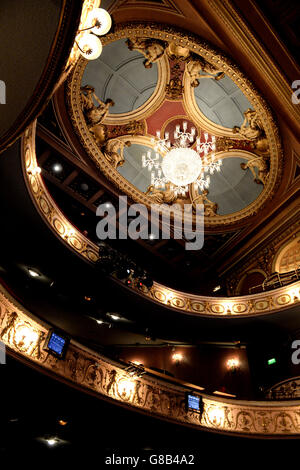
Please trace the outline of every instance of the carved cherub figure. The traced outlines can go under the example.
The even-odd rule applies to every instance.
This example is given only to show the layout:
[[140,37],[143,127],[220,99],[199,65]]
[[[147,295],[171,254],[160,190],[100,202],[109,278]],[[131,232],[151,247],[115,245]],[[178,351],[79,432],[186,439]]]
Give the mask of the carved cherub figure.
[[[109,99],[106,100],[105,103],[99,99],[95,93],[95,88],[89,85],[85,85],[85,86],[81,88],[82,109],[87,122],[88,126],[91,127],[102,122],[105,118],[109,112],[109,108],[114,105],[113,100]],[[98,106],[94,104],[94,99],[98,104]]]
[[[212,78],[216,80],[220,80],[225,76],[224,72],[208,62],[204,59],[200,57],[193,56],[192,60],[188,61],[186,67],[186,72],[190,78],[192,87],[196,87],[200,84],[199,80],[206,78]],[[200,73],[205,71],[206,75]]]
[[262,124],[260,119],[258,116],[256,111],[249,108],[244,113],[244,120],[241,127],[236,126],[233,128],[233,132],[240,135],[242,137],[249,140],[254,140],[263,135],[264,133]]
[[204,208],[204,216],[213,216],[217,215],[218,204],[215,203],[211,201],[207,198],[207,196],[209,192],[208,190],[204,190],[192,200],[192,204],[194,208],[196,208],[196,204],[203,204]]
[[161,204],[165,203],[170,204],[175,201],[177,197],[171,187],[170,183],[166,183],[166,190],[163,190],[155,188],[154,185],[150,185],[145,193],[153,202],[157,204]]
[[132,146],[130,141],[125,141],[118,139],[109,139],[102,148],[104,155],[110,164],[115,168],[124,164],[125,160],[123,155],[124,151],[124,146],[128,147]]
[[136,50],[145,56],[144,64],[145,68],[151,68],[153,63],[159,60],[164,54],[167,46],[166,42],[154,39],[137,38],[133,39],[127,39],[126,43],[128,47],[131,51]]
[[[269,161],[268,157],[260,156],[259,156],[247,161],[247,163],[241,163],[241,167],[243,170],[250,169],[250,170],[254,177],[254,181],[258,184],[265,184],[267,180],[269,172]],[[254,171],[257,167],[258,172]]]
[[100,147],[103,146],[107,139],[107,129],[105,125],[101,124],[97,124],[93,126],[89,128],[89,129],[95,140],[97,145]]

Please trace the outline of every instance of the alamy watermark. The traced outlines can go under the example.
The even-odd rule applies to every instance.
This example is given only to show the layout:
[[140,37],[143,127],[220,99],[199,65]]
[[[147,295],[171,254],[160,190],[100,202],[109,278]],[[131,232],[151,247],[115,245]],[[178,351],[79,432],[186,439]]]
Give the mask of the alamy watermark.
[[294,80],[292,84],[292,89],[295,90],[292,94],[292,103],[298,105],[296,104],[300,104],[300,80]]
[[6,347],[4,343],[0,341],[0,365],[6,364]]
[[291,349],[296,349],[292,354],[291,359],[293,364],[296,365],[300,364],[300,340],[294,340],[291,346],[293,348]]
[[0,104],[6,104],[6,86],[4,81],[0,80]]
[[[126,196],[120,196],[118,211],[119,216],[117,225],[117,212],[115,207],[110,203],[105,203],[98,206],[96,215],[102,219],[97,223],[96,232],[97,236],[100,240],[113,239],[125,239],[130,238],[134,240],[141,239],[145,240],[152,239],[168,239],[172,238],[185,240],[185,250],[199,250],[203,247],[204,241],[204,208],[203,204],[198,204],[194,206],[194,215],[192,204],[176,205],[170,206],[166,204],[151,204],[150,213],[147,207],[142,204],[132,204],[128,209]],[[171,217],[173,220],[173,225],[171,222]],[[150,231],[149,228],[149,219],[150,221]]]

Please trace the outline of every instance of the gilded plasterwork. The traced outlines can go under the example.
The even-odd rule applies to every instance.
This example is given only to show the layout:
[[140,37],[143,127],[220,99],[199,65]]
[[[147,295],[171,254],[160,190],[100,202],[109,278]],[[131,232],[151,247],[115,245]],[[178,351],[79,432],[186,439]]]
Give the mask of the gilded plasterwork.
[[[132,287],[136,292],[154,302],[185,313],[208,316],[219,316],[230,318],[271,314],[288,308],[300,302],[300,281],[273,291],[239,297],[229,297],[224,298],[218,297],[210,297],[188,294],[170,289],[154,281],[154,286],[150,290],[144,289],[133,283]],[[30,193],[39,211],[56,235],[62,240],[76,253],[92,263],[96,263],[99,258],[99,248],[72,225],[59,209],[49,194],[38,171],[35,149],[35,123],[26,132],[23,138],[22,147],[25,170],[25,175]],[[145,139],[141,135],[140,139]]]
[[[206,212],[205,222],[206,226],[216,226],[221,227],[243,221],[256,214],[274,195],[280,179],[282,154],[278,131],[269,109],[262,97],[258,94],[252,85],[229,59],[214,50],[204,42],[196,38],[156,24],[128,24],[117,26],[116,31],[104,38],[104,44],[127,38],[130,47],[141,49],[144,53],[146,67],[150,67],[152,62],[159,63],[167,57],[174,57],[178,61],[184,63],[185,70],[182,84],[180,77],[175,75],[172,82],[165,83],[165,93],[174,93],[171,98],[177,100],[181,90],[183,94],[183,104],[186,111],[196,125],[218,137],[217,139],[231,139],[231,149],[241,148],[245,141],[251,148],[254,154],[252,162],[245,164],[244,170],[250,169],[256,176],[255,181],[263,185],[263,190],[253,202],[239,211],[224,215],[219,215],[215,208]],[[207,75],[201,75],[201,71],[212,76],[217,80],[222,80],[225,73],[240,89],[253,107],[245,113],[245,120],[240,127],[226,128],[214,123],[201,114],[195,100],[192,89]],[[86,63],[85,59],[80,59],[68,84],[68,94],[71,116],[75,128],[88,154],[96,163],[102,173],[118,187],[121,192],[129,195],[134,201],[144,204],[149,207],[151,203],[151,192],[147,191],[143,193],[136,188],[110,165],[89,131],[82,114],[79,92]],[[110,116],[105,118],[102,124],[106,125],[117,122],[116,117]],[[146,119],[153,112],[150,105]],[[133,113],[129,119],[135,118]],[[196,61],[199,67],[196,71]],[[191,75],[193,70],[195,74]]]
[[56,358],[43,349],[47,331],[47,325],[41,325],[26,311],[0,285],[0,337],[9,350],[31,361],[38,367],[57,377],[63,379],[85,391],[90,391],[100,398],[105,398],[133,409],[142,411],[158,417],[179,423],[192,425],[207,430],[261,437],[267,436],[282,437],[300,434],[300,402],[252,402],[214,398],[203,394],[203,411],[201,415],[185,409],[185,395],[186,389],[182,386],[176,385],[143,375],[143,378],[133,378],[120,366],[72,341],[63,360]]

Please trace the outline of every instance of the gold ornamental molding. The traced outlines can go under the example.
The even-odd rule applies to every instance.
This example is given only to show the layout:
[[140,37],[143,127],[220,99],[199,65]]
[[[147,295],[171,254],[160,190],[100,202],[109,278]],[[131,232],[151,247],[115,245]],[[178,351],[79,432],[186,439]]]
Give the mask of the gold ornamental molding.
[[88,392],[99,398],[124,406],[132,410],[141,412],[179,424],[190,426],[204,430],[258,438],[268,437],[279,438],[300,436],[300,401],[261,402],[224,399],[212,397],[203,394],[203,415],[185,409],[185,393],[187,389],[180,385],[174,384],[146,375],[141,378],[132,378],[117,362],[113,362],[72,340],[71,341],[64,359],[59,359],[51,355],[44,347],[49,325],[37,320],[31,313],[26,310],[0,285],[0,340],[6,345],[8,353],[14,355],[20,360],[30,361],[33,366],[53,377],[79,389],[84,392]]
[[[136,286],[123,288],[134,289],[140,295],[162,306],[188,314],[212,317],[232,318],[253,316],[270,314],[288,309],[297,305],[300,300],[300,281],[293,284],[272,291],[240,297],[211,297],[195,295],[173,290],[156,282],[151,289],[140,289]],[[36,122],[27,129],[22,140],[22,155],[25,179],[32,198],[39,212],[53,232],[73,251],[87,261],[95,264],[99,259],[99,247],[83,235],[65,216],[60,210],[48,192],[41,177],[40,170],[37,164],[35,145]]]
[[[256,90],[253,85],[228,58],[197,37],[174,29],[170,27],[157,24],[140,23],[117,25],[114,33],[107,35],[103,40],[103,45],[121,39],[141,37],[156,39],[174,44],[182,48],[187,48],[194,54],[198,54],[210,63],[214,65],[216,69],[224,71],[229,78],[233,80],[247,98],[263,124],[263,128],[269,145],[270,169],[263,190],[255,201],[240,211],[225,215],[217,214],[213,217],[205,217],[205,225],[209,227],[220,227],[229,226],[242,222],[246,224],[250,218],[257,214],[274,196],[280,181],[282,170],[282,147],[278,129],[271,112],[265,101]],[[95,163],[103,175],[117,187],[121,193],[126,194],[134,201],[145,205],[150,208],[152,199],[132,185],[107,161],[89,130],[83,114],[80,90],[83,74],[86,63],[85,59],[80,59],[75,66],[68,80],[67,96],[72,123],[86,152]],[[225,128],[222,134],[220,125],[215,134],[233,138],[233,132]],[[206,129],[205,123],[198,112],[196,124]],[[184,105],[191,108],[192,114],[196,113],[195,105],[186,103],[190,100],[185,98]],[[210,128],[215,126],[210,122]],[[185,73],[185,83],[187,78]]]

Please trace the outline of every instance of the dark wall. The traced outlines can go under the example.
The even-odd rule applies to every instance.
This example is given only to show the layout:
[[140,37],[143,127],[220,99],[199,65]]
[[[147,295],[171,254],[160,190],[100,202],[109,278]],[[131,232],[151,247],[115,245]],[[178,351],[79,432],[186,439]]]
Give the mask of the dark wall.
[[0,136],[4,134],[12,125],[31,97],[37,85],[47,61],[59,22],[62,0],[1,0],[0,13],[1,26],[0,31],[0,79],[6,83],[6,104],[1,105],[0,120]]
[[[123,348],[119,350],[119,357],[127,361],[137,361],[143,363],[145,367],[158,369],[167,371],[177,378],[190,383],[205,387],[205,393],[211,393],[217,390],[237,395],[238,398],[252,398],[252,386],[249,371],[246,349],[231,348],[203,347],[188,347],[180,346],[175,348],[175,352],[171,347],[137,347]],[[229,358],[238,358],[240,362],[240,368],[235,372],[229,371],[226,364]],[[176,365],[172,357],[174,353],[180,353],[184,356],[182,362]]]

